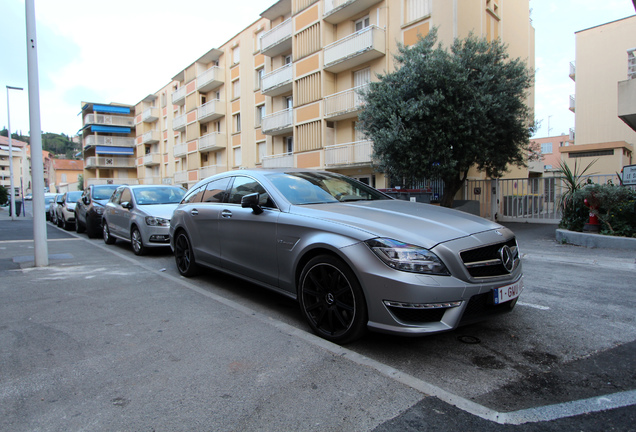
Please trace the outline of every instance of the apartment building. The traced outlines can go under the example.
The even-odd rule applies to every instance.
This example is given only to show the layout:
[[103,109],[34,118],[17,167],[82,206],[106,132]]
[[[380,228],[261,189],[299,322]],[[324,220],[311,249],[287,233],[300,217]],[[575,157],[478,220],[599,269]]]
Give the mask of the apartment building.
[[13,181],[15,192],[15,196],[22,196],[23,192],[26,194],[28,180],[24,175],[25,169],[29,164],[26,162],[25,151],[28,146],[27,143],[14,139],[11,140],[11,151],[9,148],[9,142],[8,137],[0,136],[0,185],[9,190],[11,183],[11,167],[13,170]]
[[[362,101],[359,91],[377,78],[376,74],[394,71],[393,54],[397,52],[397,42],[410,46],[434,26],[439,27],[439,41],[448,47],[456,37],[467,37],[470,32],[489,39],[500,38],[507,44],[511,57],[526,60],[529,67],[534,68],[534,30],[529,20],[529,0],[279,0],[265,10],[255,22],[217,48],[213,48],[175,75],[166,86],[137,103],[134,108],[134,141],[137,175],[141,183],[173,183],[187,186],[214,173],[245,167],[294,167],[326,169],[343,173],[379,188],[390,186],[382,174],[374,171],[371,157],[373,145],[355,128]],[[91,178],[112,177],[116,173],[101,166],[93,168]],[[532,109],[535,96],[531,94],[527,103]],[[119,168],[118,175],[127,173],[126,168]]]
[[84,164],[84,185],[99,184],[137,183],[137,164],[135,156],[135,147],[136,131],[134,127],[134,106],[113,103],[107,104],[87,102],[82,102],[81,106],[82,126],[78,133],[82,144]]
[[571,97],[570,109],[575,113],[576,139],[574,145],[561,150],[563,154],[563,161],[573,169],[575,161],[580,168],[597,159],[592,170],[598,174],[613,175],[620,172],[624,166],[633,164],[633,154],[636,141],[636,69],[634,57],[636,49],[636,15],[630,17],[576,32],[576,61],[571,67],[570,76],[575,82],[575,96]]

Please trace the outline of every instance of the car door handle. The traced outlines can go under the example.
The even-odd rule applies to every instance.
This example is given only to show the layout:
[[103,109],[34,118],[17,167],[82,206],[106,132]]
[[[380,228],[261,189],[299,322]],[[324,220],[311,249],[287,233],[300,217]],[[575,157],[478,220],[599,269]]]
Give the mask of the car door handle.
[[226,218],[231,218],[232,216],[232,212],[229,210],[223,210],[221,214],[221,217]]
[[193,209],[192,211],[191,209],[191,214],[192,216],[196,216],[198,215],[198,211],[197,209]]

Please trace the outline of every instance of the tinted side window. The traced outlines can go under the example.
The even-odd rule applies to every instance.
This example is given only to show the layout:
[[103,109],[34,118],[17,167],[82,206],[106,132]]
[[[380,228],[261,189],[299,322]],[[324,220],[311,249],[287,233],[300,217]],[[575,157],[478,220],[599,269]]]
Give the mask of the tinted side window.
[[122,203],[126,202],[130,202],[132,201],[132,197],[131,192],[129,188],[125,188],[122,192],[121,197],[119,202]]
[[262,185],[252,178],[237,176],[234,180],[229,198],[229,203],[237,204],[241,204],[242,197],[254,193],[259,193],[259,204],[264,207],[275,208],[275,206],[269,195],[265,190]]
[[205,190],[205,186],[201,186],[201,187],[195,189],[188,192],[182,201],[182,203],[194,203],[201,202],[202,197]]
[[230,177],[225,178],[209,182],[207,186],[203,196],[203,202],[214,203],[219,203],[226,202],[227,193],[227,189]]
[[111,195],[110,202],[114,203],[118,203],[122,193],[123,189],[124,188],[118,188],[112,196]]

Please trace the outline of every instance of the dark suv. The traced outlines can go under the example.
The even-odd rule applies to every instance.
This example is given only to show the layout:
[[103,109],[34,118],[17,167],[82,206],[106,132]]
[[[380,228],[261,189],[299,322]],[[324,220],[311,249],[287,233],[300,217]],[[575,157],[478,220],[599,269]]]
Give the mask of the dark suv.
[[101,236],[101,224],[104,206],[111,196],[114,190],[120,185],[109,184],[107,185],[90,185],[86,187],[82,195],[75,208],[75,217],[76,231],[79,233],[86,231],[89,237],[97,237]]

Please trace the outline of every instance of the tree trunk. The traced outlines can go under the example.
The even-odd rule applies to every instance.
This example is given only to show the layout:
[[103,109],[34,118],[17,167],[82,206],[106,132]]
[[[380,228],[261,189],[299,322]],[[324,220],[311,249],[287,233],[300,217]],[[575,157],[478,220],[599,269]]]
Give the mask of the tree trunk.
[[440,204],[442,207],[452,208],[452,207],[456,193],[461,189],[464,183],[468,173],[464,173],[463,178],[452,177],[454,178],[444,178],[444,192],[441,199]]

